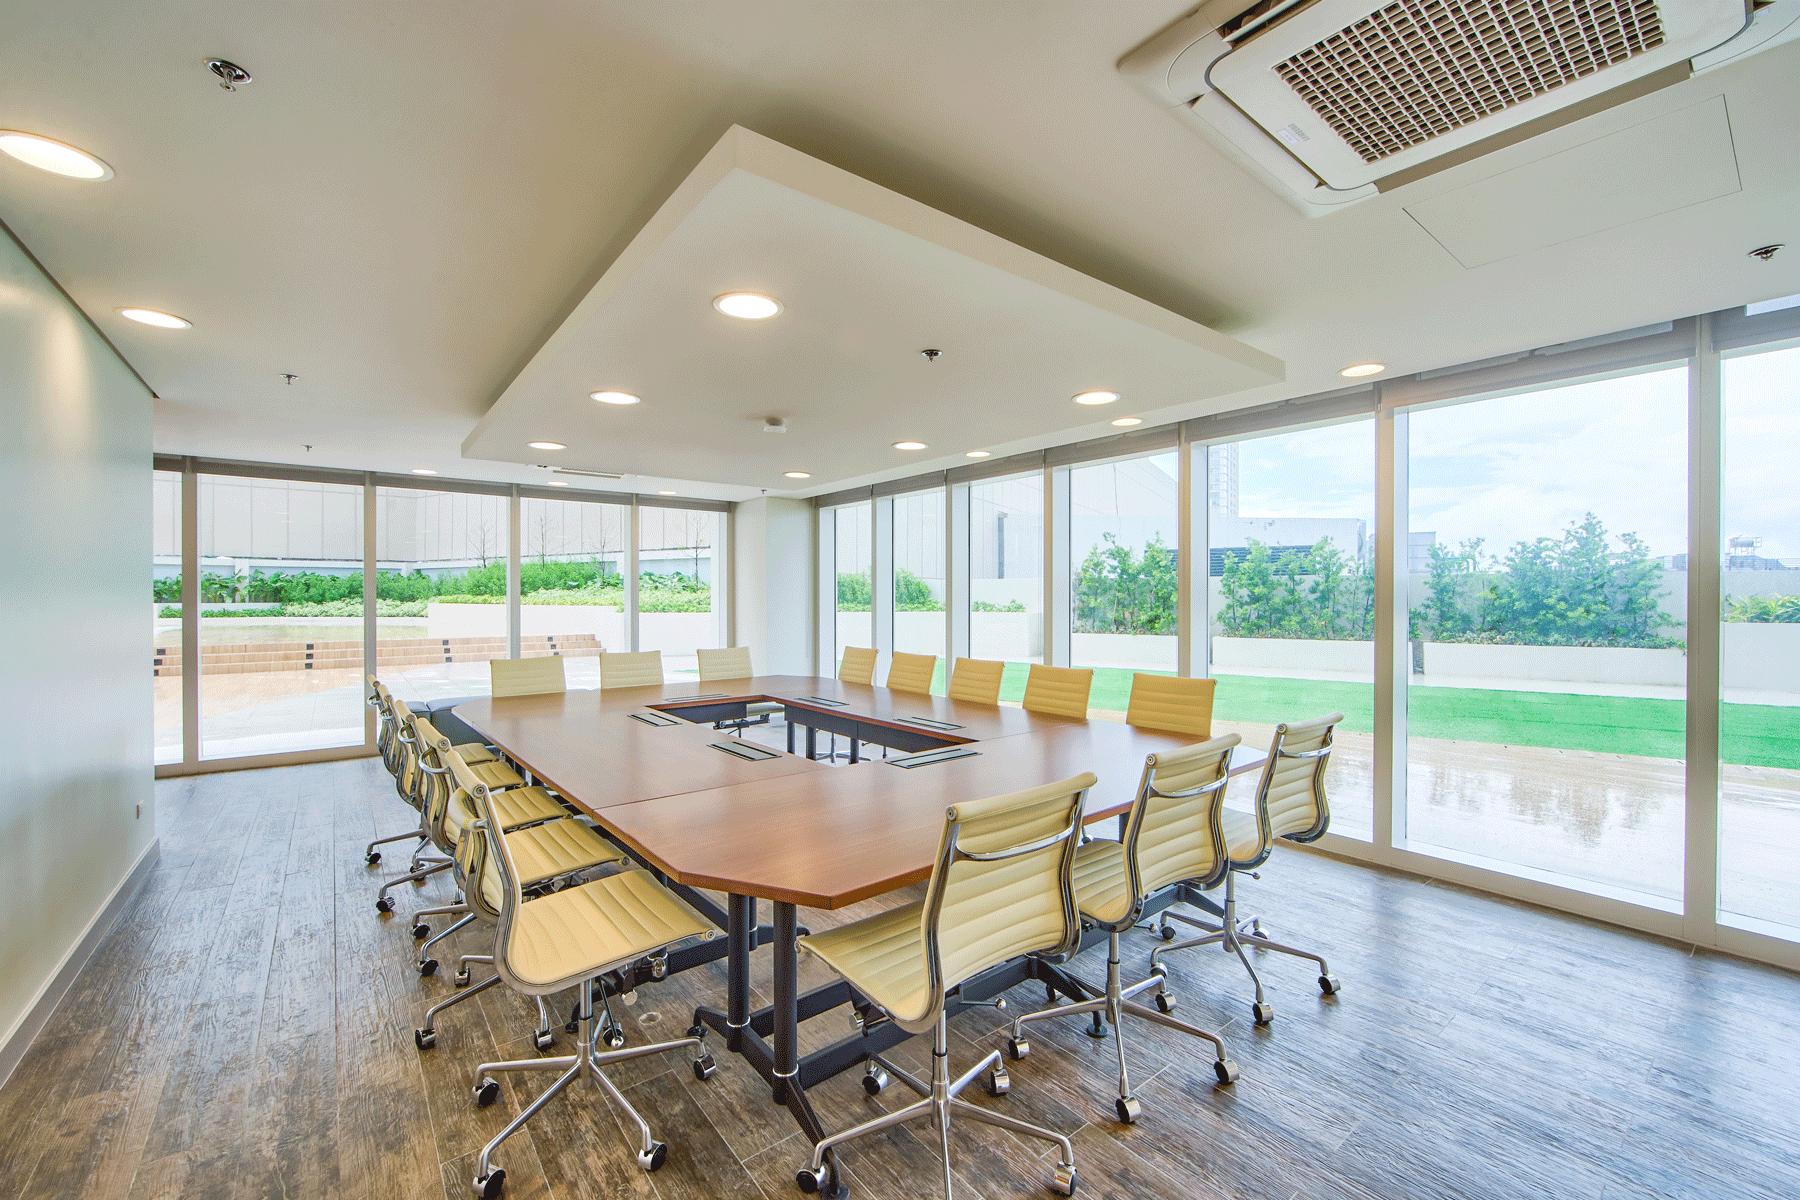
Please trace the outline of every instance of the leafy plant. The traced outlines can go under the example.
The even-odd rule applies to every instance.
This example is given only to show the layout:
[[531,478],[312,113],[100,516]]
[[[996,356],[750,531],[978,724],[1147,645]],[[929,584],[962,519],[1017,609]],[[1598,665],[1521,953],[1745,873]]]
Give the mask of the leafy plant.
[[1226,635],[1244,637],[1343,640],[1368,640],[1373,634],[1373,576],[1368,564],[1352,561],[1327,539],[1322,539],[1305,552],[1288,548],[1277,558],[1267,545],[1251,538],[1243,555],[1228,555],[1222,569],[1219,622]]
[[1074,588],[1074,628],[1078,633],[1175,634],[1177,622],[1177,591],[1176,560],[1159,533],[1147,543],[1141,555],[1121,543],[1113,533],[1106,532],[1100,544],[1091,548],[1077,570]]
[[153,579],[153,601],[167,603],[181,601],[181,578],[177,576]]
[[1800,623],[1800,595],[1763,595],[1726,598],[1723,607],[1723,621],[1736,623]]
[[1028,611],[1023,601],[1014,600],[1004,605],[999,605],[984,601],[972,601],[970,605],[970,612],[1009,613],[1020,613]]
[[837,611],[872,611],[872,567],[870,571],[859,573],[839,573],[837,577]]

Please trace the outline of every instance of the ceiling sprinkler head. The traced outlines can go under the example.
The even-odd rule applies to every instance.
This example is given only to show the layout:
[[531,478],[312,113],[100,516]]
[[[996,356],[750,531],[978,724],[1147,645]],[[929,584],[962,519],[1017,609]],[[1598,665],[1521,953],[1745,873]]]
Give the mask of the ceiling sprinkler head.
[[213,59],[206,62],[207,67],[220,81],[220,86],[223,90],[234,91],[239,87],[251,83],[252,79],[249,73],[236,64],[224,59]]
[[921,351],[922,356],[926,359],[928,363],[934,363],[941,354],[941,350],[934,348],[929,348]]
[[1784,244],[1776,243],[1760,247],[1748,252],[1750,256],[1766,262],[1772,259],[1778,252],[1784,248]]
[[779,417],[766,417],[762,427],[762,432],[770,434],[785,434],[788,430],[785,420]]

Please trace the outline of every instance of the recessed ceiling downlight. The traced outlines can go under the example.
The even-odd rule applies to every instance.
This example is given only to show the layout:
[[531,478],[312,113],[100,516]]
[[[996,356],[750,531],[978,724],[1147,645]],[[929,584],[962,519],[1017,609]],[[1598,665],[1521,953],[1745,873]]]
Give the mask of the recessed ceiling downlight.
[[753,292],[730,292],[715,297],[712,303],[716,310],[726,315],[747,320],[761,320],[777,315],[783,307],[773,297]]
[[805,479],[811,477],[811,473],[804,471],[786,471],[783,476],[792,479]]
[[75,147],[42,136],[21,131],[0,130],[0,151],[17,160],[39,169],[72,178],[90,181],[104,181],[112,178],[114,173],[111,167],[96,157]]
[[410,471],[416,475],[430,476],[438,473],[435,469],[423,468],[415,468]]
[[673,496],[679,493],[675,490],[659,490],[657,494],[668,496]]
[[567,448],[565,444],[551,441],[533,441],[527,443],[529,448],[541,450],[563,450]]
[[972,450],[965,453],[965,457],[976,458],[982,458],[989,457],[991,452],[984,450]]
[[922,450],[927,448],[927,444],[920,441],[912,440],[902,440],[892,444],[893,448],[905,451],[915,451]]
[[1076,394],[1073,398],[1077,404],[1093,406],[1108,404],[1116,401],[1120,398],[1120,394],[1114,391],[1102,390],[1092,390]]
[[1339,371],[1340,376],[1348,378],[1360,378],[1376,375],[1386,370],[1386,364],[1378,363],[1363,363],[1349,366]]
[[1121,417],[1111,421],[1110,424],[1117,427],[1131,427],[1136,426],[1142,423],[1142,419],[1135,417]]
[[589,394],[591,399],[605,404],[621,406],[635,405],[641,402],[641,398],[635,394],[619,391],[596,391]]
[[568,487],[569,485],[568,481],[554,480],[548,481],[549,486],[558,487]]
[[191,328],[192,322],[182,317],[157,310],[135,307],[123,307],[116,310],[123,316],[136,322],[161,328],[178,329]]

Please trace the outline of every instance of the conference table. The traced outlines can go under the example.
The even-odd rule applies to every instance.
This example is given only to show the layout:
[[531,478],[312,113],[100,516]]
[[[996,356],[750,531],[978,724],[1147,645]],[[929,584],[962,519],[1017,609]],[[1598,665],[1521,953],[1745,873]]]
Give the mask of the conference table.
[[[926,880],[933,867],[947,807],[959,801],[1020,790],[1093,771],[1098,781],[1085,798],[1083,824],[1126,815],[1135,799],[1146,755],[1191,744],[1193,737],[1113,722],[1068,718],[809,676],[762,677],[471,700],[454,706],[456,716],[533,776],[579,808],[653,874],[726,933],[725,946],[694,945],[618,972],[606,982],[616,993],[723,956],[728,959],[726,1008],[700,1008],[694,1018],[755,1067],[815,1144],[825,1136],[805,1089],[910,1037],[843,982],[801,993],[797,983],[798,908],[834,910]],[[1075,1001],[1089,994],[1058,966],[1033,958],[1002,965],[963,985],[951,1011],[986,1002],[1030,978]],[[717,723],[744,720],[749,703],[782,704],[791,752],[797,728],[806,730],[806,754],[786,753],[736,738]],[[798,1024],[847,1003],[858,1012],[858,1032],[802,1058],[798,1053]],[[819,730],[903,751],[899,756],[832,767],[814,758]],[[773,1004],[752,1012],[749,956],[765,941],[773,942]],[[1263,756],[1247,749],[1233,758],[1233,776],[1259,770]],[[1216,908],[1191,889],[1163,895],[1151,912],[1180,900]],[[772,904],[772,924],[758,925],[758,903]],[[723,908],[704,892],[725,893]]]

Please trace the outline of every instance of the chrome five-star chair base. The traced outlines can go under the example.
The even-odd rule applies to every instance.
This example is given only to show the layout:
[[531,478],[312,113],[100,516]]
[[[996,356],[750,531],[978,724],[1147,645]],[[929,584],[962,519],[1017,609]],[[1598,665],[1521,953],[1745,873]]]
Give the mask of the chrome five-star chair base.
[[[1236,953],[1255,986],[1255,998],[1252,1008],[1255,1024],[1268,1025],[1274,1018],[1273,1006],[1267,1002],[1263,985],[1245,950],[1246,946],[1314,961],[1319,967],[1318,984],[1323,995],[1334,995],[1342,988],[1322,956],[1275,942],[1262,932],[1258,918],[1239,918],[1236,911],[1235,880],[1240,871],[1232,870],[1227,877],[1223,916],[1219,925],[1165,909],[1157,932],[1166,944],[1152,949],[1151,968],[1157,978],[1167,977],[1167,966],[1157,958],[1163,953],[1202,945],[1219,944],[1224,951]],[[1208,932],[1202,936],[1181,941],[1172,941],[1177,936],[1170,919]],[[1252,871],[1252,879],[1261,877]]]

